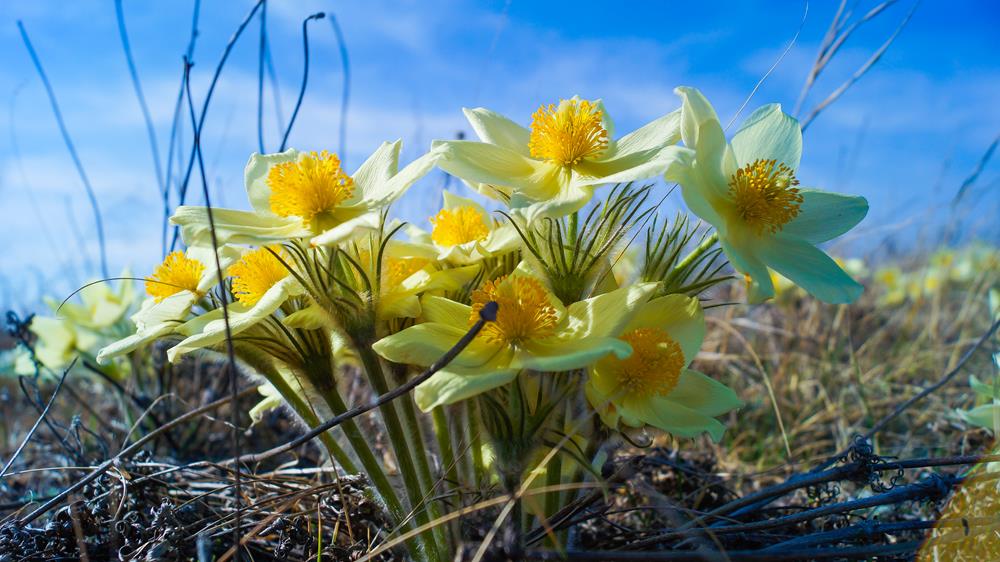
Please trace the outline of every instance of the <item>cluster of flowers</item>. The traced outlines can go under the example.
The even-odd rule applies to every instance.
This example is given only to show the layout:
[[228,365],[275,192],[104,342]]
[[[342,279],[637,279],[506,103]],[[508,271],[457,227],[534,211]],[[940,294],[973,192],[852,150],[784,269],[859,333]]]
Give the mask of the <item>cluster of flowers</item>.
[[[421,434],[425,430],[412,405],[432,414],[440,455],[462,455],[447,422],[482,427],[504,482],[519,481],[556,433],[587,465],[609,436],[653,427],[680,437],[721,437],[725,428],[718,418],[742,404],[731,389],[690,367],[706,333],[701,292],[731,277],[723,272],[726,259],[746,285],[750,303],[774,297],[773,270],[824,302],[845,303],[857,299],[863,288],[817,246],[853,228],[868,212],[865,199],[800,187],[796,174],[803,144],[799,123],[774,104],[758,108],[729,140],[711,104],[694,88],[677,88],[681,108],[619,138],[602,103],[574,98],[538,108],[527,128],[484,108],[464,111],[480,141],[435,141],[428,153],[399,169],[400,142],[384,143],[351,175],[334,153],[293,151],[251,156],[244,175],[251,211],[180,206],[171,219],[188,249],[170,253],[146,280],[146,298],[132,318],[136,331],[102,348],[96,359],[104,364],[162,338],[174,341],[167,354],[172,362],[191,352],[225,351],[228,340],[241,365],[267,382],[265,408],[284,403],[309,426],[346,409],[341,386],[351,372],[364,377],[374,393],[383,394],[443,356],[465,335],[488,303],[498,304],[498,313],[459,355],[405,398],[380,409],[412,507],[420,504],[431,478]],[[447,193],[429,232],[392,220],[388,207],[435,166],[456,177],[503,209],[492,215],[476,201]],[[393,515],[406,513],[359,427],[347,422],[341,427],[353,453],[331,436],[323,440],[331,455],[347,471],[362,465]],[[679,185],[688,209],[707,224],[697,245],[683,215],[671,226],[653,216],[668,191],[635,182],[662,179]],[[645,225],[644,253],[627,248]],[[595,198],[595,188],[612,185],[607,196]]]

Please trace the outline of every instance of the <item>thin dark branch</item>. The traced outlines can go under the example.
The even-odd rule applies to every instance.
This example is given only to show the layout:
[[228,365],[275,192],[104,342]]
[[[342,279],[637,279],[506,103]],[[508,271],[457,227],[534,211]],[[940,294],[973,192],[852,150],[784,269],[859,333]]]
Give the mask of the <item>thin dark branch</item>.
[[325,14],[322,11],[311,15],[304,19],[302,25],[304,59],[303,76],[297,100],[295,105],[288,125],[284,133],[280,147],[278,152],[282,152],[286,149],[288,138],[292,130],[303,101],[308,82],[309,72],[309,53],[308,30],[308,25],[310,21],[324,18]]

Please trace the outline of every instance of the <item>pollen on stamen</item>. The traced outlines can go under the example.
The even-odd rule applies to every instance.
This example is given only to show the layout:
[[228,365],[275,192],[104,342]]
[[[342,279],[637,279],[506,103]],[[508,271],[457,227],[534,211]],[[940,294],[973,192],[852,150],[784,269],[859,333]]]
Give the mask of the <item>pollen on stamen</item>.
[[729,181],[730,192],[738,214],[759,235],[765,232],[776,233],[798,215],[803,199],[799,189],[795,187],[799,182],[791,169],[786,165],[775,160],[759,159],[737,170]]
[[302,218],[304,222],[311,222],[317,215],[321,215],[334,209],[354,194],[355,185],[353,179],[342,170],[338,155],[323,151],[304,154],[296,161],[279,163],[271,168],[267,177],[267,183],[271,189],[270,204],[271,210],[276,214],[283,217],[294,216]]
[[479,312],[487,302],[495,301],[499,306],[496,321],[487,323],[480,332],[480,336],[488,341],[509,345],[516,345],[529,340],[542,339],[553,335],[558,322],[557,309],[552,305],[549,293],[539,281],[525,276],[503,277],[487,282],[479,289],[471,293],[472,307],[469,324],[475,323],[479,318]]
[[431,261],[424,258],[387,258],[383,269],[384,280],[383,285],[391,289],[399,285],[415,273],[425,268]]
[[247,306],[253,306],[259,302],[266,292],[279,282],[289,275],[288,269],[275,255],[283,256],[283,249],[279,246],[268,246],[255,249],[243,255],[240,261],[229,267],[228,275],[232,277],[232,293],[239,302]]
[[205,266],[199,261],[188,257],[181,251],[176,251],[167,255],[163,262],[155,268],[152,274],[146,278],[145,287],[147,294],[154,298],[154,302],[160,302],[167,297],[185,290],[196,292]]
[[681,372],[685,366],[685,360],[681,346],[663,330],[656,328],[638,328],[622,335],[621,339],[629,343],[633,350],[632,354],[624,360],[612,359],[619,381],[627,392],[637,395],[647,396],[651,395],[666,396],[677,386]]
[[447,209],[443,209],[434,217],[429,220],[433,225],[431,237],[434,242],[443,246],[453,246],[484,239],[489,235],[489,230],[477,208],[469,205]]
[[561,100],[558,105],[541,106],[532,116],[531,131],[529,139],[529,150],[532,157],[546,160],[562,166],[573,166],[585,159],[599,156],[608,146],[608,135],[602,121],[603,115],[598,105],[586,100]]

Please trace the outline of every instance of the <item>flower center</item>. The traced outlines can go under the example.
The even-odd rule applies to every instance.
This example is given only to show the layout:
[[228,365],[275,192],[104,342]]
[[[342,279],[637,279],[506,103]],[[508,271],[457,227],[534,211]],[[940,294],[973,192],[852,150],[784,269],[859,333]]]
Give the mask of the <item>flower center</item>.
[[199,261],[188,257],[181,251],[175,251],[166,256],[163,262],[155,268],[152,274],[146,278],[145,287],[147,294],[153,297],[155,302],[160,302],[167,297],[185,290],[196,292],[205,266]]
[[728,182],[739,216],[760,235],[766,230],[773,234],[798,215],[803,198],[797,186],[799,182],[789,167],[774,160],[759,159],[737,170]]
[[613,359],[621,385],[631,394],[648,396],[653,395],[664,396],[670,393],[676,386],[685,363],[683,352],[679,344],[662,330],[657,328],[639,328],[626,333],[620,338],[630,344],[633,350],[632,354],[624,360]]
[[608,136],[602,122],[602,112],[597,105],[589,101],[572,99],[560,101],[559,105],[542,106],[533,114],[529,142],[529,150],[532,157],[547,160],[562,166],[572,166],[587,158],[597,156],[607,148]]
[[485,283],[482,288],[475,290],[472,294],[472,310],[469,323],[475,323],[479,318],[479,312],[487,302],[496,301],[499,307],[496,321],[487,323],[480,332],[481,336],[489,341],[510,345],[516,345],[527,340],[542,339],[553,335],[557,322],[557,311],[551,303],[549,293],[539,281],[528,277],[503,277]]
[[337,155],[323,151],[319,153],[313,152],[302,155],[297,161],[280,163],[272,167],[268,174],[267,182],[271,189],[270,204],[272,212],[282,217],[295,216],[300,217],[306,222],[310,222],[317,216],[331,211],[354,194],[354,180],[341,170],[341,163]]
[[387,258],[383,267],[384,276],[383,284],[390,290],[395,288],[415,273],[421,270],[429,264],[430,260],[422,258]]
[[244,254],[239,262],[235,263],[229,268],[228,273],[232,278],[232,293],[241,304],[252,307],[259,301],[268,290],[287,276],[289,272],[285,266],[271,251],[281,256],[284,252],[280,246],[274,246],[261,247]]
[[485,239],[489,233],[489,229],[483,220],[482,216],[474,206],[461,206],[451,209],[443,209],[434,217],[429,220],[433,225],[431,237],[434,242],[443,246],[453,246],[473,241]]

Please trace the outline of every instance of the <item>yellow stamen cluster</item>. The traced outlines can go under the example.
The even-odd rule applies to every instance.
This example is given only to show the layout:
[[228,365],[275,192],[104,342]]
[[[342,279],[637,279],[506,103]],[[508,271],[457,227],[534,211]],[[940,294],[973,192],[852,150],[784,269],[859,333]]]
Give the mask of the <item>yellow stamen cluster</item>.
[[647,396],[651,395],[666,396],[676,387],[682,370],[685,366],[683,352],[679,344],[660,328],[639,328],[626,333],[620,337],[630,344],[633,350],[632,354],[624,360],[613,359],[619,380],[626,391],[634,395]]
[[608,147],[608,136],[602,121],[602,112],[597,104],[584,100],[561,100],[558,106],[551,104],[541,107],[533,114],[529,142],[529,150],[532,157],[547,160],[562,166],[572,166],[584,159],[600,155]]
[[478,210],[474,207],[468,205],[447,209],[443,209],[434,217],[429,220],[433,225],[431,237],[434,242],[442,246],[453,246],[473,241],[482,240],[488,236],[489,230]]
[[421,270],[429,264],[430,260],[422,258],[390,258],[385,260],[383,267],[384,282],[383,283],[390,290],[396,287],[415,273]]
[[258,303],[265,293],[289,274],[288,270],[285,266],[272,252],[278,253],[284,260],[283,251],[280,246],[268,246],[258,248],[243,255],[240,261],[229,267],[228,275],[232,277],[232,292],[236,299],[241,303],[247,306],[253,306]]
[[300,156],[298,161],[281,163],[272,167],[268,174],[267,182],[272,191],[269,202],[272,212],[283,217],[294,216],[302,218],[306,222],[312,221],[317,215],[321,215],[334,209],[343,202],[354,195],[354,180],[341,169],[341,163],[337,155],[323,151],[319,153],[313,152]]
[[529,340],[542,339],[553,335],[558,322],[557,311],[551,302],[549,293],[540,282],[529,277],[517,276],[515,277],[503,277],[485,283],[482,288],[472,292],[472,312],[470,316],[470,324],[479,319],[479,312],[487,302],[496,301],[499,306],[496,322],[487,323],[479,334],[486,340],[507,345],[516,345]]
[[773,234],[798,215],[803,199],[798,188],[799,183],[792,170],[784,164],[780,164],[775,160],[759,159],[737,170],[729,181],[729,187],[739,216],[760,235],[767,231]]
[[175,251],[166,256],[163,262],[155,268],[153,273],[146,278],[145,287],[147,294],[154,298],[155,302],[160,302],[167,297],[185,290],[196,292],[205,266],[199,261],[188,257],[181,251]]

